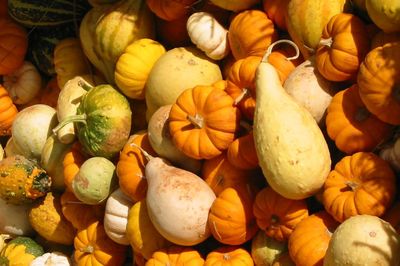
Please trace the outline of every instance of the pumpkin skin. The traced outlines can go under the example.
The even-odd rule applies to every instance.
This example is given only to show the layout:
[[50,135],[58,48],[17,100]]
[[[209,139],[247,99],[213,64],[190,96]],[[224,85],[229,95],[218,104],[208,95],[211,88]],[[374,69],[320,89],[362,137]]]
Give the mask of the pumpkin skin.
[[286,23],[287,9],[288,4],[291,0],[264,0],[263,3],[263,8],[267,15],[274,23],[279,29],[286,31],[287,29]]
[[368,33],[365,24],[358,16],[344,13],[339,13],[331,18],[324,28],[316,53],[316,65],[320,74],[330,81],[344,81],[352,79],[355,79],[358,72],[359,66],[370,49],[370,43]]
[[160,18],[167,21],[172,21],[180,18],[186,15],[190,12],[192,5],[196,3],[196,0],[146,0],[146,4],[155,15]]
[[260,10],[251,9],[249,10],[241,11],[233,18],[229,26],[228,35],[229,42],[233,56],[237,60],[244,58],[251,55],[263,56],[268,46],[273,42],[278,39],[278,35],[273,23],[268,17],[266,13]]
[[151,258],[146,262],[145,266],[151,266],[172,265],[187,265],[200,266],[204,265],[204,260],[199,252],[192,247],[187,247],[174,245],[167,248],[163,248],[158,250],[153,253]]
[[328,176],[324,185],[322,197],[323,204],[327,212],[331,214],[337,221],[342,222],[352,216],[362,214],[366,214],[380,216],[390,207],[394,199],[396,191],[396,178],[394,172],[388,163],[373,153],[369,152],[359,152],[349,156],[343,157],[335,166]]
[[309,216],[307,204],[305,200],[293,200],[285,198],[276,192],[270,187],[266,187],[257,193],[253,206],[253,213],[256,219],[257,224],[259,228],[265,231],[266,235],[280,241],[287,241],[291,233],[299,222]]
[[359,87],[359,92],[362,100],[370,112],[375,115],[381,120],[389,124],[398,125],[400,124],[400,94],[399,90],[400,78],[400,42],[395,42],[381,46],[369,51],[361,65],[357,77],[357,83]]
[[72,145],[69,150],[64,156],[63,161],[63,166],[64,182],[66,189],[67,190],[72,192],[72,182],[75,176],[78,172],[80,167],[84,162],[87,158],[89,156],[85,154],[82,149],[82,146],[79,141],[75,141]]
[[245,170],[249,170],[259,168],[257,155],[255,147],[254,140],[253,132],[252,130],[246,134],[235,139],[229,146],[227,152],[227,158],[230,163],[236,167]]
[[204,266],[210,266],[217,265],[226,266],[230,265],[245,266],[253,266],[254,264],[253,260],[249,252],[245,249],[239,246],[222,246],[208,253],[205,261]]
[[92,223],[88,226],[78,231],[74,239],[74,258],[78,266],[94,265],[115,266],[123,265],[126,257],[127,246],[118,244],[108,237],[101,222],[97,221]]
[[0,136],[10,136],[11,134],[11,129],[12,123],[18,112],[17,108],[10,97],[8,92],[1,84],[0,87]]
[[368,111],[360,97],[358,85],[355,84],[350,87],[335,93],[327,109],[326,121],[325,119],[327,133],[330,138],[335,141],[336,147],[347,154],[352,154],[361,151],[373,151],[377,146],[379,144],[390,137],[393,132],[393,126],[382,121]]
[[39,103],[48,105],[56,109],[57,107],[57,103],[59,94],[61,90],[58,84],[57,77],[57,76],[50,79],[42,90],[39,94]]
[[179,149],[188,156],[195,159],[210,159],[220,154],[229,147],[229,144],[234,140],[236,131],[238,130],[240,118],[240,112],[233,104],[233,99],[223,90],[213,85],[209,86],[199,85],[191,89],[188,89],[181,93],[174,104],[172,105],[169,117],[169,124],[172,140]]
[[0,62],[0,75],[4,75],[9,74],[16,70],[23,64],[25,56],[27,51],[28,45],[28,36],[26,30],[21,26],[8,17],[0,17],[0,41],[2,45],[0,49],[0,58],[3,58]]
[[291,258],[296,265],[308,266],[317,265],[323,265],[323,260],[331,238],[332,233],[335,231],[339,224],[339,223],[332,218],[326,211],[321,211],[311,215],[300,222],[296,227],[289,238],[288,243],[288,249]]

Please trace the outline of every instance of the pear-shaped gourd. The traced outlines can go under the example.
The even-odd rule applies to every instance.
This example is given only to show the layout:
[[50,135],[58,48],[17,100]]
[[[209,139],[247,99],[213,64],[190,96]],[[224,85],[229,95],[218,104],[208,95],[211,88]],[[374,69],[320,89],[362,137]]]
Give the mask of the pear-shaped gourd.
[[216,197],[213,191],[202,178],[188,171],[170,165],[169,162],[159,157],[152,157],[142,150],[148,160],[145,169],[145,173],[148,183],[148,188],[146,196],[146,201],[149,218],[159,233],[167,240],[175,244],[185,246],[192,246],[200,243],[207,239],[211,234],[207,223],[209,210]]
[[285,90],[282,86],[278,75],[274,67],[268,63],[268,57],[274,45],[280,42],[287,42],[293,45],[299,54],[297,47],[293,42],[286,40],[280,40],[270,46],[267,51],[256,72],[256,103],[253,129],[255,144],[260,166],[268,183],[276,192],[289,199],[304,199],[314,194],[322,187],[331,168],[331,162],[329,150],[325,139],[317,123],[309,111],[297,103]]

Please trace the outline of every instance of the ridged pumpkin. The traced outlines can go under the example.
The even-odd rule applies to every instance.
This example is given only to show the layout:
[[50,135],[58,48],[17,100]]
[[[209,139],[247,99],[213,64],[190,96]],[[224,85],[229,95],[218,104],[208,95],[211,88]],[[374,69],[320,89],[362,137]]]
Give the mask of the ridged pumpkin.
[[167,21],[171,21],[176,20],[188,14],[189,14],[192,5],[196,3],[196,0],[146,0],[146,3],[152,12],[158,17],[162,19]]
[[255,147],[254,140],[253,132],[252,130],[246,134],[235,139],[229,146],[227,152],[227,158],[230,163],[236,167],[245,170],[249,170],[259,168],[258,159]]
[[278,34],[271,19],[269,19],[266,13],[260,10],[250,9],[239,12],[232,20],[229,26],[228,33],[228,38],[232,53],[236,60],[242,59],[251,55],[263,56],[268,46],[276,40],[278,39]]
[[285,198],[276,192],[270,187],[266,187],[257,193],[253,206],[253,211],[258,227],[264,231],[265,231],[266,235],[280,241],[287,241],[291,233],[299,222],[309,216],[308,207],[305,200],[293,200]]
[[291,258],[296,265],[306,266],[323,265],[323,260],[326,253],[332,233],[334,232],[339,225],[340,224],[325,211],[321,211],[311,215],[298,223],[288,240],[288,249]]
[[10,136],[11,134],[11,129],[12,123],[18,112],[17,108],[12,101],[7,90],[1,85],[0,86],[0,136]]
[[88,157],[83,151],[82,146],[79,141],[76,141],[71,147],[69,151],[65,154],[63,161],[63,165],[64,171],[63,169],[64,177],[64,183],[66,187],[66,191],[67,190],[72,192],[72,182],[75,176],[78,172],[80,167]]
[[274,23],[279,29],[287,31],[286,21],[287,11],[287,7],[290,0],[264,0],[263,3],[263,8],[267,15]]
[[345,13],[339,13],[331,18],[323,30],[321,38],[316,53],[316,66],[320,74],[330,81],[344,81],[356,78],[356,76],[360,65],[370,48],[370,42],[367,30],[365,24],[358,16]]
[[0,42],[2,45],[0,48],[0,75],[10,74],[22,65],[24,61],[28,46],[28,36],[26,30],[21,26],[8,17],[0,17]]
[[150,266],[171,265],[181,265],[204,266],[204,260],[201,254],[196,250],[192,247],[187,247],[174,245],[167,248],[163,248],[158,250],[153,253],[151,258],[146,262],[145,266]]
[[151,69],[160,56],[166,51],[162,44],[154,40],[147,38],[142,38],[133,42],[127,46],[122,54],[118,59],[116,63],[115,76],[115,83],[124,95],[132,99],[144,100],[144,87]]
[[74,239],[74,258],[78,266],[96,265],[111,266],[118,266],[123,265],[126,257],[127,246],[118,244],[108,237],[101,222],[97,221],[92,223],[88,226],[78,231]]
[[234,106],[232,97],[218,87],[213,85],[206,86],[202,85],[198,85],[193,88],[184,90],[176,100],[176,102],[172,105],[169,117],[169,126],[172,139],[174,143],[183,153],[192,158],[199,159],[210,159],[220,154],[229,147],[230,143],[235,139],[235,134],[239,127],[240,113],[238,109]]
[[254,264],[253,260],[250,254],[247,250],[242,247],[238,246],[222,246],[213,250],[207,254],[205,261],[204,266],[212,266],[216,265],[225,266],[233,265],[238,266],[253,266]]
[[328,136],[334,141],[337,148],[345,153],[350,154],[361,151],[373,151],[381,143],[389,138],[393,132],[393,126],[382,121],[368,111],[365,105],[361,99],[359,93],[358,85],[355,84],[350,87],[336,93],[333,97],[327,109],[327,113],[325,122]]
[[359,152],[349,156],[343,157],[335,166],[328,176],[324,185],[322,197],[324,207],[337,221],[342,222],[352,216],[362,214],[366,214],[380,216],[390,207],[396,194],[396,178],[394,172],[388,163],[375,154],[370,152]]
[[400,88],[398,84],[400,84],[400,42],[394,42],[375,48],[368,53],[361,65],[357,77],[357,83],[359,87],[359,92],[362,100],[369,111],[375,115],[381,120],[389,124],[398,125],[400,124]]

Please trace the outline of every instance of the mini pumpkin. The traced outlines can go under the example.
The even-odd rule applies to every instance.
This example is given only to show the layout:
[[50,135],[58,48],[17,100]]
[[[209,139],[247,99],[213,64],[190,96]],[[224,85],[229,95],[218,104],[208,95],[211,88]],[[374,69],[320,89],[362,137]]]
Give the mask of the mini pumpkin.
[[213,250],[207,254],[205,261],[204,266],[210,266],[217,265],[226,266],[230,265],[243,266],[253,266],[254,264],[253,260],[250,254],[247,250],[242,247],[238,246],[226,246],[224,245]]
[[151,258],[146,262],[145,266],[168,265],[183,265],[204,266],[204,260],[201,254],[196,250],[192,247],[187,247],[174,245],[167,248],[163,248],[158,250],[153,253]]
[[69,151],[64,155],[63,161],[63,165],[64,183],[66,187],[67,190],[72,192],[72,182],[75,176],[78,172],[80,167],[88,157],[83,151],[82,146],[79,141],[76,141],[76,142],[72,144]]
[[18,110],[14,103],[9,95],[8,91],[1,85],[0,86],[0,136],[10,136],[11,134],[11,129],[12,123],[18,112]]
[[287,6],[290,0],[265,0],[267,1],[262,1],[263,3],[263,8],[267,15],[274,23],[279,29],[283,30],[287,30],[286,22],[287,10]]
[[246,134],[235,139],[229,146],[227,152],[227,158],[230,163],[236,167],[242,169],[247,170],[259,168],[258,159],[255,147],[254,140],[253,132],[252,130]]
[[41,91],[39,94],[40,100],[39,98],[39,103],[48,105],[54,108],[57,108],[57,103],[59,94],[61,90],[58,84],[57,77],[52,77],[47,83],[45,87]]
[[168,21],[172,21],[180,18],[188,14],[192,5],[196,3],[196,0],[146,0],[147,5],[154,14],[158,17],[164,20]]

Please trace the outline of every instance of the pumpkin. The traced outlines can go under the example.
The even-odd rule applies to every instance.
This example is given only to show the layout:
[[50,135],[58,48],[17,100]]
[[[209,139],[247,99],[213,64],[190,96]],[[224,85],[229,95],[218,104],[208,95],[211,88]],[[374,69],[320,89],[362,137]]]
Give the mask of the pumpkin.
[[335,231],[339,224],[336,220],[325,211],[320,211],[309,216],[297,224],[297,225],[290,236],[288,242],[288,249],[291,258],[296,265],[305,265],[303,266],[319,265],[323,264],[324,257],[330,241],[332,233]]
[[369,111],[383,121],[390,124],[396,125],[400,125],[400,111],[399,88],[398,84],[400,83],[400,42],[394,42],[376,48],[369,51],[361,65],[357,77],[357,83],[359,87],[359,92],[362,100]]
[[196,4],[196,0],[146,0],[146,4],[155,15],[160,18],[167,21],[172,21],[180,18],[186,15],[190,12],[192,5]]
[[210,2],[215,5],[221,8],[232,11],[237,12],[247,9],[248,9],[257,4],[259,2],[256,0],[233,0],[229,1],[223,0],[211,0]]
[[32,63],[28,61],[24,61],[19,67],[12,72],[3,76],[3,85],[7,90],[9,92],[10,96],[15,104],[25,104],[29,102],[37,96],[39,92],[42,87],[42,79],[40,74],[36,67]]
[[395,0],[386,0],[382,1],[374,0],[366,0],[365,3],[367,12],[371,20],[380,28],[385,32],[400,32],[400,20],[399,16],[400,12],[400,3]]
[[391,33],[386,33],[383,31],[379,31],[372,37],[370,48],[371,50],[375,48],[391,42],[396,42],[400,41],[400,34],[399,32]]
[[259,168],[258,159],[255,147],[254,140],[253,132],[252,130],[246,134],[235,139],[229,146],[227,150],[227,158],[230,163],[236,167],[242,169],[247,170]]
[[166,52],[166,51],[162,44],[149,38],[143,38],[135,41],[128,45],[116,62],[115,75],[115,83],[124,95],[130,98],[135,99],[143,100],[145,95],[144,90],[146,81],[153,66],[160,56]]
[[44,250],[36,241],[29,237],[23,236],[18,236],[7,243],[7,244],[3,249],[0,254],[0,260],[1,264],[6,265],[29,265],[35,258],[40,256],[44,254]]
[[0,136],[10,136],[11,134],[11,127],[14,120],[18,112],[17,108],[13,102],[7,90],[1,85],[0,86]]
[[8,1],[6,0],[0,0],[0,16],[3,17],[7,17],[8,15]]
[[298,66],[304,62],[304,60],[301,55],[296,58],[295,52],[291,47],[287,45],[283,45],[280,49],[279,47],[273,50],[268,57],[269,63],[273,65],[277,71],[282,84],[286,81],[289,76],[296,68]]
[[365,24],[358,16],[345,13],[339,13],[331,18],[323,30],[320,42],[319,42],[316,53],[316,65],[320,74],[330,81],[344,81],[356,78],[356,76],[360,65],[370,48],[370,42],[367,30]]
[[204,266],[220,265],[223,266],[227,265],[248,266],[253,266],[254,264],[253,260],[250,254],[247,250],[242,247],[238,246],[222,246],[213,250],[207,254],[204,264]]
[[285,198],[276,192],[270,187],[266,187],[257,193],[253,206],[253,212],[258,226],[261,230],[265,231],[266,235],[280,241],[287,241],[290,235],[298,223],[309,215],[307,204],[305,200],[293,200]]
[[0,49],[0,75],[5,75],[10,74],[19,68],[23,64],[27,50],[28,46],[28,35],[25,29],[10,18],[1,16],[0,21],[0,41],[2,45]]
[[191,40],[200,50],[204,51],[206,55],[215,60],[219,60],[223,58],[229,54],[230,50],[228,38],[228,30],[223,27],[217,20],[214,16],[206,12],[195,12],[188,18],[187,23],[187,29],[189,36]]
[[49,266],[68,266],[72,265],[70,258],[66,255],[60,252],[47,252],[42,255],[35,258],[29,265],[30,266],[40,266],[44,265]]
[[78,38],[66,38],[61,40],[55,45],[54,52],[54,69],[56,74],[58,87],[62,89],[67,81],[77,76],[91,73],[91,68],[90,64],[85,55],[82,49],[80,41]]
[[228,33],[229,44],[231,48],[231,51],[236,60],[242,59],[251,55],[259,56],[263,56],[268,46],[273,42],[278,39],[278,35],[273,23],[268,17],[266,13],[260,10],[250,9],[239,12],[232,20],[229,26]]
[[124,193],[135,202],[144,198],[147,190],[147,181],[145,177],[145,168],[146,160],[143,154],[136,145],[140,147],[150,154],[154,156],[156,155],[150,144],[146,130],[142,130],[131,136],[130,137],[119,154],[119,158],[116,167],[116,172],[121,190]]
[[200,266],[204,265],[204,260],[201,254],[196,250],[192,247],[188,247],[173,245],[171,247],[165,248],[160,249],[154,252],[151,257],[146,263],[145,266],[168,265],[187,265]]
[[223,244],[232,245],[240,245],[246,242],[256,235],[257,231],[259,230],[252,209],[254,201],[255,190],[249,185],[241,184],[233,187],[228,187],[219,194],[213,203],[210,210],[208,220],[210,230],[214,238]]
[[175,20],[169,21],[164,20],[158,17],[155,17],[156,31],[157,38],[166,48],[170,49],[192,45],[187,29],[186,25],[189,17],[189,14]]
[[287,241],[285,242],[277,241],[276,239],[267,236],[264,230],[259,230],[257,234],[252,238],[251,243],[251,255],[256,266],[257,265],[273,265],[273,263],[277,262],[280,258],[286,254],[288,254]]
[[123,265],[126,257],[127,246],[116,243],[108,237],[101,222],[95,221],[86,227],[79,230],[78,231],[74,239],[74,253],[73,255],[76,262],[77,266],[92,265],[117,266]]
[[264,0],[263,3],[263,9],[266,13],[268,17],[272,20],[277,27],[282,30],[287,30],[286,21],[287,11],[287,7],[290,0]]
[[57,78],[53,76],[47,83],[44,88],[40,91],[39,96],[39,103],[47,105],[54,108],[57,108],[57,103],[59,96],[61,90],[58,84]]
[[393,132],[393,126],[382,121],[368,111],[360,97],[357,84],[353,84],[352,86],[336,93],[333,97],[327,109],[326,121],[326,128],[328,136],[334,141],[337,148],[347,154],[351,154],[362,151],[374,151],[378,145],[388,139]]
[[169,117],[169,127],[173,142],[184,153],[191,158],[200,159],[210,159],[220,154],[229,147],[229,144],[234,140],[236,132],[239,126],[240,114],[239,110],[233,104],[233,99],[223,90],[212,85],[207,86],[203,85],[198,85],[181,93],[174,104],[172,105]]
[[380,216],[387,210],[392,203],[394,199],[396,191],[396,178],[394,172],[388,163],[375,154],[370,152],[358,152],[350,156],[343,157],[335,166],[328,176],[324,185],[322,197],[324,207],[337,221],[342,222],[352,216],[360,214],[366,214]]
[[63,168],[64,182],[65,186],[68,191],[72,191],[72,181],[77,173],[78,173],[80,167],[87,158],[87,155],[82,151],[82,147],[79,141],[75,141],[71,146],[69,150],[65,154],[62,162],[63,164]]

